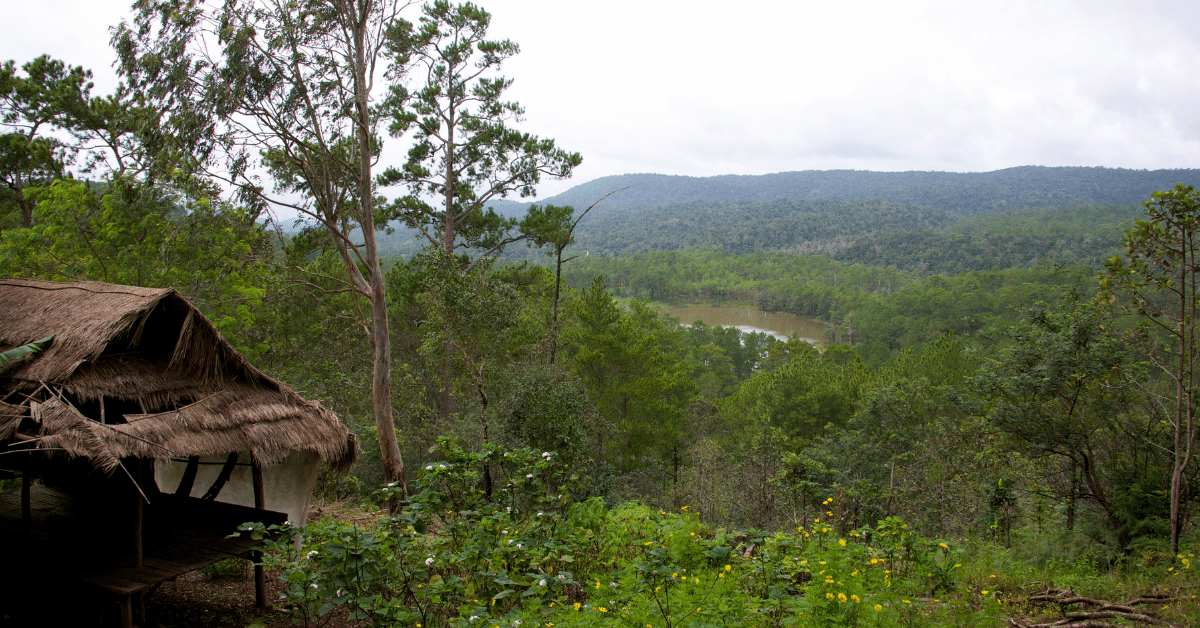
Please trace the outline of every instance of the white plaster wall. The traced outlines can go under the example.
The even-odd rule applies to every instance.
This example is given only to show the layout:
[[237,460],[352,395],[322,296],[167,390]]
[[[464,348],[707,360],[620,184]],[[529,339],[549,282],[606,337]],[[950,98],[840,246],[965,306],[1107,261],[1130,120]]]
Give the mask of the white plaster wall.
[[[304,451],[293,451],[279,464],[263,467],[263,479],[266,509],[286,513],[294,525],[305,524],[312,491],[319,472],[321,461],[316,453]],[[247,464],[251,458],[248,452],[239,452],[238,463],[228,481],[217,496],[216,501],[254,507],[254,500],[251,467]],[[202,497],[216,480],[225,461],[226,456],[202,456],[191,494],[192,497]],[[172,494],[179,485],[187,466],[187,462],[167,461],[155,461],[155,478],[160,490]]]

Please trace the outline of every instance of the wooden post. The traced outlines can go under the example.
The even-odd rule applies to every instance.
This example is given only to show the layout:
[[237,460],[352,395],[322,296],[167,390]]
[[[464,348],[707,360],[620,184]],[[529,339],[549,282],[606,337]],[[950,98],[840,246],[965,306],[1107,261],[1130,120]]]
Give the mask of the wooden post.
[[120,604],[121,624],[123,628],[133,628],[132,600],[130,595],[125,595],[121,597]]
[[[267,606],[265,586],[265,576],[261,552],[255,550],[252,554],[252,559],[254,566],[255,589],[256,595],[256,606],[263,609]],[[251,452],[251,464],[254,505],[256,509],[265,510],[265,499],[262,469],[255,456]]]
[[29,536],[31,533],[31,495],[32,473],[32,452],[25,453],[25,459],[22,471],[22,491],[21,496],[22,518],[22,527],[24,535]]
[[[135,500],[135,515],[133,536],[134,546],[134,555],[135,567],[139,568],[143,567],[143,533],[144,501],[141,492],[137,490],[138,486],[135,486],[134,496]],[[135,463],[136,467],[134,475],[135,478],[140,478],[141,474],[141,462],[140,460]]]

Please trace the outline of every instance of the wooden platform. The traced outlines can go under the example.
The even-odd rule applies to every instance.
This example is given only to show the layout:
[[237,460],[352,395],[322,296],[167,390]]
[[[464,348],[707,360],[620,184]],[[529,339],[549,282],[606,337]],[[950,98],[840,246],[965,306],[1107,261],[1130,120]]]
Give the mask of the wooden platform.
[[251,558],[253,548],[262,543],[247,537],[227,538],[242,523],[250,521],[272,524],[285,522],[286,514],[199,499],[156,493],[142,511],[142,565],[137,567],[134,534],[136,518],[135,499],[114,500],[111,496],[73,494],[38,485],[31,486],[28,534],[22,516],[20,489],[0,494],[0,535],[9,542],[5,563],[14,567],[1,570],[4,580],[53,577],[61,585],[73,580],[122,597],[123,615],[128,613],[129,596],[149,591],[164,581],[232,557]]

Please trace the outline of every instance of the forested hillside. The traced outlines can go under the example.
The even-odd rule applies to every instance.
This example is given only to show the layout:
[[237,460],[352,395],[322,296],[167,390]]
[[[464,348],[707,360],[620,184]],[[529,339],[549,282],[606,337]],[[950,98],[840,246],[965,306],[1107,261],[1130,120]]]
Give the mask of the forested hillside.
[[[1097,266],[1120,245],[1121,235],[1139,213],[1137,204],[1154,191],[1183,183],[1200,183],[1200,170],[1135,171],[1118,169],[1021,167],[986,173],[893,173],[842,171],[783,173],[759,176],[694,178],[657,175],[631,175],[592,180],[544,202],[584,209],[612,190],[626,188],[604,200],[580,222],[574,242],[590,255],[612,256],[650,251],[716,247],[735,255],[757,251],[828,255],[843,261],[946,274],[975,270],[1031,267],[1043,258],[1056,264]],[[411,256],[421,249],[414,231],[401,227],[380,245],[386,255]],[[519,215],[529,205],[504,202],[492,203],[503,214]],[[541,261],[539,256],[518,248],[508,250],[504,259]]]
[[[624,189],[603,202],[601,207],[654,207],[675,203],[697,201],[721,203],[827,199],[886,202],[927,207],[963,215],[970,215],[1028,208],[1047,208],[1081,204],[1128,205],[1144,200],[1150,193],[1182,183],[1193,184],[1200,182],[1200,169],[1142,170],[1104,168],[1023,166],[988,172],[966,173],[909,171],[905,172],[881,172],[845,170],[786,172],[763,175],[731,175],[704,177],[649,174],[634,174],[604,177],[575,186],[568,191],[539,201],[544,204],[571,205],[583,209],[614,190]],[[498,205],[511,212],[520,205]]]

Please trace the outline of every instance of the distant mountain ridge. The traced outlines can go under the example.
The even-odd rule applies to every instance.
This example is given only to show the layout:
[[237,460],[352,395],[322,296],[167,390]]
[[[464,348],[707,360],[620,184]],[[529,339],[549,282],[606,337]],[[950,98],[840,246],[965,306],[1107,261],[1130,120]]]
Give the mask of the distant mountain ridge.
[[[963,215],[998,212],[1024,208],[1045,208],[1079,204],[1130,204],[1145,200],[1154,192],[1179,184],[1200,185],[1200,169],[1137,170],[1120,168],[1023,166],[987,172],[958,173],[933,171],[888,172],[845,170],[815,170],[756,175],[725,175],[706,177],[652,174],[633,174],[606,176],[576,186],[560,194],[541,200],[538,204],[571,205],[580,211],[612,191],[627,188],[607,198],[599,207],[653,207],[674,203],[697,201],[716,202],[755,202],[827,199],[867,201],[875,200],[940,209]],[[496,201],[488,204],[504,215],[521,215],[531,202]]]

